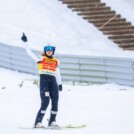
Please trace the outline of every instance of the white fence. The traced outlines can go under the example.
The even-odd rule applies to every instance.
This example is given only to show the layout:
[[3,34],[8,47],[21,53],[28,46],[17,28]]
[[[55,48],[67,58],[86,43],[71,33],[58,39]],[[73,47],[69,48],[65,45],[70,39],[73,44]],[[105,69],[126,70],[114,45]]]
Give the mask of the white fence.
[[[61,65],[61,70],[62,80],[65,81],[79,82],[94,83],[115,83],[123,85],[134,86],[134,59],[128,58],[116,58],[104,57],[86,56],[82,56],[62,55],[55,55],[60,59]],[[38,74],[37,66],[35,62],[28,56],[24,48],[17,47],[4,44],[0,43],[0,66],[6,68],[13,70],[17,70],[22,72],[29,73],[36,75]],[[40,52],[35,51],[36,55],[40,54]]]

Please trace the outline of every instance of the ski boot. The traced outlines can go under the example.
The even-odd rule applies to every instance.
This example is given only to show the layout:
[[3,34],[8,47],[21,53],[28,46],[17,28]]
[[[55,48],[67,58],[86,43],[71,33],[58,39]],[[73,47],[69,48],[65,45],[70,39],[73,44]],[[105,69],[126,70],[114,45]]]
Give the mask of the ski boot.
[[41,124],[43,123],[39,122],[33,127],[36,128],[46,128]]

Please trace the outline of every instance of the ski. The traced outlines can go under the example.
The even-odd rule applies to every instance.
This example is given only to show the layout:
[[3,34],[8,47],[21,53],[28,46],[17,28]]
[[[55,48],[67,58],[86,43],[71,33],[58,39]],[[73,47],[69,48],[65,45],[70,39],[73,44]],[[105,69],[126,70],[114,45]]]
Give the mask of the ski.
[[83,128],[87,126],[83,124],[84,125],[70,125],[72,124],[64,126],[67,128]]
[[68,124],[70,125],[60,126],[48,126],[41,128],[27,127],[20,127],[20,129],[28,129],[41,130],[45,129],[45,130],[49,129],[47,130],[57,130],[70,129],[77,129],[84,128],[87,126],[85,125],[74,125]]

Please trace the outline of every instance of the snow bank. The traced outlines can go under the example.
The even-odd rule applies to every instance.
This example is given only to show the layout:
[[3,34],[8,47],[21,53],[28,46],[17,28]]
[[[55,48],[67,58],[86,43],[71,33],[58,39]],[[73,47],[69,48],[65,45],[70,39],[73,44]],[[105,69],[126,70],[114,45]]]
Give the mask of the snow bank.
[[[37,133],[44,134],[44,133],[51,134],[57,134],[62,133],[67,134],[71,134],[75,133],[80,134],[90,134],[88,133],[97,134],[126,134],[126,133],[130,134],[134,134],[134,127],[133,129],[134,123],[134,99],[133,94],[134,96],[134,91],[132,87],[121,86],[114,84],[95,85],[83,86],[78,85],[74,86],[65,84],[63,84],[63,90],[60,94],[59,107],[59,111],[57,117],[57,123],[60,125],[64,125],[71,124],[75,125],[82,124],[86,124],[86,128],[82,129],[68,130],[60,130],[62,131],[54,130],[48,130],[47,132],[44,130],[28,130],[18,129],[21,127],[32,127],[34,123],[35,118],[40,105],[39,89],[37,85],[32,82],[39,77],[16,72],[0,68],[0,107],[1,105],[0,112],[0,134],[33,134]],[[43,125],[47,125],[47,120],[50,114],[50,105],[47,110],[46,116],[45,116],[43,121]]]

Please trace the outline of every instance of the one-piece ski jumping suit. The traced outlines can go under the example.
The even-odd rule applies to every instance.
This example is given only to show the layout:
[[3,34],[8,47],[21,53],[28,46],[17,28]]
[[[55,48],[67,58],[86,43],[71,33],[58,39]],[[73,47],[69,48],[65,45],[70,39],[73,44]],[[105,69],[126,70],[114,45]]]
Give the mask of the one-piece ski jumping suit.
[[59,60],[53,57],[51,58],[46,57],[48,56],[43,56],[42,59],[39,58],[35,55],[34,54],[29,47],[28,42],[25,42],[25,47],[28,54],[31,57],[38,63],[38,68],[40,75],[40,92],[41,102],[41,106],[39,110],[35,121],[35,125],[40,122],[42,122],[44,116],[50,100],[51,98],[51,105],[52,103],[50,118],[50,122],[54,121],[56,120],[56,116],[58,111],[58,104],[59,94],[58,85],[61,85],[61,79],[59,67]]

